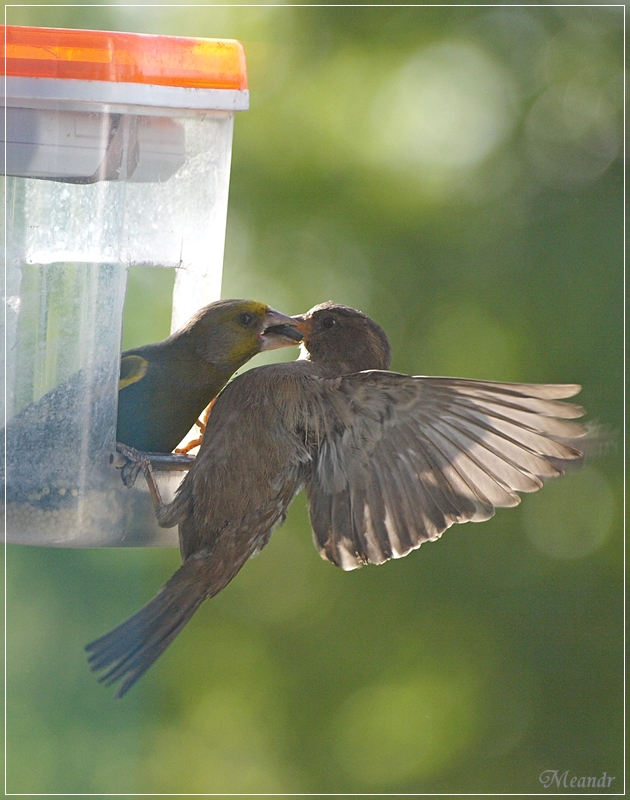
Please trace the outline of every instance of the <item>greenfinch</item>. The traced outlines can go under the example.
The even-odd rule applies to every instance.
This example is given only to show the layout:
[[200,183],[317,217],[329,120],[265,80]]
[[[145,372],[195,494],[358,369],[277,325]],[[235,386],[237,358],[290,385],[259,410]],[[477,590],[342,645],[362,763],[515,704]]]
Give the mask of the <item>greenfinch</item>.
[[261,303],[249,300],[222,300],[201,308],[185,325],[163,341],[128,350],[122,354],[118,402],[117,441],[141,451],[160,453],[170,453],[191,429],[205,408],[217,395],[236,371],[258,352],[296,344],[300,335],[290,324],[292,319]]
[[[171,452],[194,425],[198,417],[238,368],[259,351],[296,344],[301,335],[292,324],[292,319],[258,302],[247,300],[223,300],[202,308],[183,327],[163,341],[126,351],[121,358],[116,439],[134,449],[162,454]],[[102,388],[114,379],[112,362],[80,370],[12,418],[0,438],[0,476],[5,477],[5,452],[7,462],[6,503],[25,505],[45,513],[75,503],[83,490],[78,478],[106,471],[107,442],[111,439],[112,399]],[[133,469],[124,464],[122,472],[123,482],[132,483]],[[90,398],[89,426],[84,413],[86,397]]]
[[372,319],[355,310],[327,302],[294,321],[303,336],[303,355],[298,361],[255,368],[231,381],[217,399],[198,455],[171,504],[163,505],[156,496],[156,511],[161,526],[178,525],[183,564],[146,607],[87,647],[92,670],[103,671],[100,680],[108,685],[121,681],[116,696],[123,696],[172,641],[203,601],[223,590],[250,557],[267,544],[274,528],[282,523],[294,495],[305,487],[315,542],[322,557],[346,570],[405,556],[426,541],[436,540],[451,524],[487,520],[497,507],[516,506],[521,492],[537,491],[546,479],[562,475],[562,464],[579,460],[582,454],[574,445],[587,431],[573,420],[583,414],[581,407],[558,401],[578,393],[578,385],[509,384],[475,380],[410,376],[389,371],[390,347],[385,333]]

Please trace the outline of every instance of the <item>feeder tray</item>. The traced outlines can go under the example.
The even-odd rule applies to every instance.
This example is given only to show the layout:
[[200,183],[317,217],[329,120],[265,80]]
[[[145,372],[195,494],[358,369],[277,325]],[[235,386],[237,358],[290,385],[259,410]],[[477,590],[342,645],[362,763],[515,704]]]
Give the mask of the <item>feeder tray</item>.
[[[6,218],[6,425],[0,445],[8,543],[67,546],[177,545],[176,530],[159,529],[143,476],[130,488],[124,487],[114,454],[123,307],[129,265],[175,268],[172,329],[178,328],[197,310],[220,296],[234,112],[248,108],[246,65],[242,46],[236,41],[154,36],[135,34],[9,26],[2,29],[6,84],[3,160]],[[164,498],[171,498],[191,457],[161,454],[151,456]]]

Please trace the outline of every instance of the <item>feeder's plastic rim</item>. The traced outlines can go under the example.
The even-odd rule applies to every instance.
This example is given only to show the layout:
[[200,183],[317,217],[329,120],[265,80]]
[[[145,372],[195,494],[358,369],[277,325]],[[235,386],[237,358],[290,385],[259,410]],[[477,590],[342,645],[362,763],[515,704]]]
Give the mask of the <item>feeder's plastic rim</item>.
[[188,116],[210,111],[233,112],[247,110],[249,106],[249,90],[206,89],[188,88],[158,85],[63,79],[12,77],[6,76],[6,106],[74,111],[124,113],[173,116]]
[[242,44],[236,40],[208,39],[75,29],[16,26],[1,26],[2,58],[5,74],[12,77],[92,81],[146,85],[157,85],[184,88],[242,91],[247,89],[246,60]]

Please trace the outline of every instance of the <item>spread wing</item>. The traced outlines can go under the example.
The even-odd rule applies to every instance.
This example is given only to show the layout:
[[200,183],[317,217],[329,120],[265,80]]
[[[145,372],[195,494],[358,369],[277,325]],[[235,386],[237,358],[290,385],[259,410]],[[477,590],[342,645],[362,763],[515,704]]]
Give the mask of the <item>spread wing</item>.
[[541,488],[543,480],[563,474],[561,464],[579,459],[583,454],[572,445],[587,432],[583,426],[571,420],[585,413],[579,406],[557,401],[579,393],[578,385],[511,384],[459,379],[408,376],[390,372],[368,371],[328,381],[326,389],[331,402],[319,404],[320,413],[334,417],[319,424],[325,432],[319,443],[316,465],[306,486],[315,541],[322,556],[347,570],[404,556],[427,540],[435,540],[454,523],[483,521],[493,516],[496,507],[516,506],[520,501],[519,492],[534,492]]

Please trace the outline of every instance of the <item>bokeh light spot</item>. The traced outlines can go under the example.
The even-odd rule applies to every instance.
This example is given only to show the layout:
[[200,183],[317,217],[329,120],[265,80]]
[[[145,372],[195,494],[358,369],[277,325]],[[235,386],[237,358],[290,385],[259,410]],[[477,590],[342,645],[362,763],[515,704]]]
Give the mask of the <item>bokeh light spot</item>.
[[551,483],[539,494],[529,499],[523,508],[523,518],[526,531],[533,545],[548,556],[559,559],[571,559],[584,557],[598,549],[607,539],[611,532],[615,509],[613,492],[608,482],[601,473],[590,466],[581,471],[568,475],[561,481]]
[[423,778],[438,773],[453,761],[471,742],[477,724],[476,693],[474,682],[461,676],[427,675],[404,682],[378,685],[363,689],[351,696],[341,710],[337,722],[338,758],[349,777],[365,787],[380,788],[417,778]]
[[602,174],[617,156],[621,143],[620,127],[616,110],[601,91],[574,81],[569,83],[553,85],[537,99],[527,117],[526,126],[529,157],[537,169],[540,179],[546,183],[569,183],[590,181]]
[[251,698],[223,687],[210,692],[200,698],[196,707],[187,718],[178,720],[179,724],[159,730],[146,764],[155,791],[227,793],[279,792],[286,791],[274,754],[270,738],[262,719],[263,709],[257,707]]
[[507,72],[502,69],[478,46],[471,43],[448,41],[427,48],[414,55],[377,96],[372,111],[374,142],[382,147],[382,157],[396,161],[402,167],[412,164],[461,168],[477,164],[498,146],[511,128],[513,116],[513,89]]

